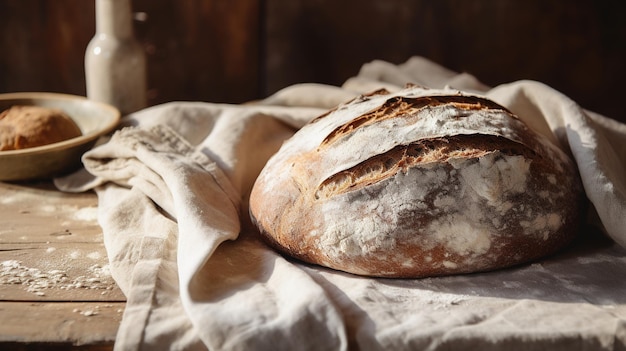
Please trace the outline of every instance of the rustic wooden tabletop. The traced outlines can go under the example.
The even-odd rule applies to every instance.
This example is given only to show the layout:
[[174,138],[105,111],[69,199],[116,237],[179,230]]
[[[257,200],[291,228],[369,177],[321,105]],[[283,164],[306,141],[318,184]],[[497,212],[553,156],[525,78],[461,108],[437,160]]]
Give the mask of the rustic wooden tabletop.
[[56,190],[51,182],[13,183],[0,183],[0,321],[0,349],[88,349],[104,350],[112,348],[125,306],[125,298],[111,276],[101,230],[97,222],[97,198],[95,193],[68,194]]

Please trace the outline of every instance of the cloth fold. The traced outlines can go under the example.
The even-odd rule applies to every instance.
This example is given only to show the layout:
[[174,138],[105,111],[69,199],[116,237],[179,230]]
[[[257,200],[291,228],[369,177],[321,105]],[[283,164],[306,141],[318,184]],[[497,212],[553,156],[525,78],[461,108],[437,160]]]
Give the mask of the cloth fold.
[[[587,196],[593,204],[608,234],[622,246],[626,248],[626,168],[626,153],[616,153],[616,147],[622,149],[626,141],[626,126],[608,121],[606,117],[595,114],[591,117],[589,113],[566,96],[539,82],[522,81],[497,87],[487,93],[489,97],[509,108],[533,128],[547,136],[573,156],[577,164]],[[613,127],[608,135],[604,123]]]
[[[54,182],[63,191],[95,190],[99,199],[99,219],[113,275],[128,300],[115,345],[116,350],[249,350],[387,350],[478,348],[485,350],[582,349],[614,350],[626,347],[626,212],[625,194],[626,126],[582,108],[564,95],[539,82],[521,81],[490,88],[468,73],[456,73],[419,56],[399,65],[377,60],[364,65],[359,73],[340,87],[309,83],[290,86],[254,104],[235,105],[198,102],[174,102],[152,107],[125,117],[121,128],[108,141],[83,155],[84,169]],[[382,87],[394,92],[409,82],[435,88],[447,86],[486,95],[524,118],[527,123],[567,151],[576,160],[587,195],[611,241],[589,221],[576,244],[558,255],[529,265],[488,273],[414,280],[373,279],[355,276],[297,262],[276,253],[261,242],[249,220],[247,202],[251,186],[268,158],[302,125],[340,103]]]

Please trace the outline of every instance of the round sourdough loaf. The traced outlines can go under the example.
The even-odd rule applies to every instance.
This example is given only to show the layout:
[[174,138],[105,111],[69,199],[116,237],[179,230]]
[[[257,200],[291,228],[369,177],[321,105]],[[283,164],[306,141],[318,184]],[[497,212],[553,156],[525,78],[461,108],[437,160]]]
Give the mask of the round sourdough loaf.
[[301,128],[268,162],[255,183],[250,197],[250,212],[253,221],[269,244],[285,254],[303,261],[359,275],[386,277],[421,277],[492,270],[530,261],[554,252],[564,246],[575,236],[584,201],[576,167],[565,153],[528,127],[507,109],[483,97],[469,95],[455,90],[435,90],[411,86],[394,94],[383,90],[357,98],[332,110]]

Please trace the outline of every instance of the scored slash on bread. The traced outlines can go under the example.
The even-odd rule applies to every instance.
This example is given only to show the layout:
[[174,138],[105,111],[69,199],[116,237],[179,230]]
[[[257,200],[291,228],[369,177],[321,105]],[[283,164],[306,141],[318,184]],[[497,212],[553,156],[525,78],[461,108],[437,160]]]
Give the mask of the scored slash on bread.
[[380,90],[336,107],[303,127],[268,161],[253,187],[250,199],[250,215],[265,240],[280,252],[303,261],[359,275],[386,277],[421,277],[493,270],[533,260],[555,252],[573,239],[583,206],[582,189],[575,166],[565,153],[528,127],[509,110],[488,99],[449,89],[439,90],[410,86],[396,93]]
[[[328,197],[341,192],[353,191],[392,176],[398,172],[405,171],[414,165],[435,162],[443,162],[452,158],[474,158],[483,156],[489,153],[498,151],[503,154],[510,155],[528,154],[533,152],[509,140],[495,136],[465,135],[458,135],[445,138],[439,138],[419,141],[411,144],[398,146],[389,151],[373,157],[358,165],[335,174],[323,181],[316,191],[316,198]],[[460,149],[458,145],[464,145]]]

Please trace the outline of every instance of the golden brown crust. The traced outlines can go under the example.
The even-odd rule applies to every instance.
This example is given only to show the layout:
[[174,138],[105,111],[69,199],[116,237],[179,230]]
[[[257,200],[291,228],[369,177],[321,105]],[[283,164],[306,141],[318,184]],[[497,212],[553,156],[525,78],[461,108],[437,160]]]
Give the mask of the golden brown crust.
[[459,92],[439,91],[410,87],[398,93],[379,92],[358,98],[325,114],[300,130],[268,163],[255,184],[250,199],[251,217],[269,244],[285,254],[307,262],[361,275],[387,277],[418,277],[475,272],[502,268],[543,257],[561,248],[575,236],[583,202],[582,188],[574,165],[563,152],[532,131],[507,109],[481,97],[468,96]]
[[0,151],[16,150],[46,145],[70,139],[82,135],[81,130],[72,119],[61,110],[36,106],[12,106],[12,107],[0,113]]

